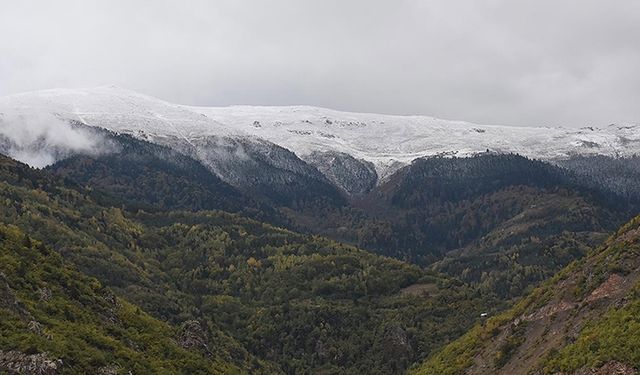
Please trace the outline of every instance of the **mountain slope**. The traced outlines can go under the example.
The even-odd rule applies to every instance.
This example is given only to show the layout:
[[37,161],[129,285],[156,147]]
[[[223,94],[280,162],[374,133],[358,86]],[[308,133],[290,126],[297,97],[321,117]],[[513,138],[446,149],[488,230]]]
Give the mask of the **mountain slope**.
[[99,156],[117,153],[103,133],[86,129],[86,125],[133,136],[141,140],[169,147],[197,160],[224,181],[255,196],[268,200],[277,205],[295,207],[315,204],[317,200],[336,205],[344,204],[342,193],[320,172],[297,157],[294,153],[277,145],[216,122],[186,108],[132,92],[115,88],[102,87],[94,90],[57,90],[0,98],[0,152],[28,162],[37,167],[42,167],[75,155]]
[[597,190],[585,185],[568,171],[549,164],[515,155],[482,154],[469,158],[430,158],[418,160],[394,174],[368,194],[353,199],[350,208],[314,212],[314,217],[307,226],[318,232],[382,254],[424,265],[495,292],[503,297],[516,296],[586,253],[588,249],[599,244],[607,235],[631,216],[636,205],[610,192]]
[[276,206],[281,206],[298,209],[319,204],[334,206],[341,206],[347,203],[343,193],[315,168],[303,161],[290,151],[267,141],[243,137],[228,137],[208,136],[195,139],[185,140],[170,137],[154,141],[175,149],[200,161],[214,173],[230,184],[253,196],[261,198]]
[[599,189],[605,189],[612,193],[622,197],[629,202],[640,202],[640,172],[640,156],[634,155],[634,156],[622,158],[618,157],[610,157],[602,155],[594,155],[590,156],[574,156],[565,160],[558,160],[557,164],[571,171],[580,177],[585,185]]
[[240,373],[240,369],[215,356],[188,350],[180,345],[180,330],[153,318],[139,308],[117,297],[96,280],[81,274],[64,262],[60,256],[44,243],[32,240],[29,235],[12,225],[0,224],[0,332],[0,372],[42,374],[54,374],[117,373],[130,371],[141,374],[160,374],[185,373],[213,374]]
[[586,128],[578,129],[519,127],[480,125],[459,121],[448,121],[425,116],[400,116],[343,112],[320,108],[303,106],[289,107],[262,107],[235,106],[224,108],[211,108],[197,107],[193,109],[218,122],[242,131],[264,138],[294,151],[303,157],[315,151],[327,151],[342,152],[374,163],[380,175],[384,177],[393,172],[395,163],[407,164],[416,158],[441,154],[450,154],[458,156],[467,156],[488,150],[504,153],[518,153],[525,156],[547,159],[566,157],[572,154],[587,154],[630,155],[640,150],[640,128],[636,126],[609,126],[605,128]]
[[[482,154],[472,158],[431,158],[418,160],[389,177],[386,182],[376,187],[369,166],[353,174],[363,176],[363,191],[349,201],[314,168],[303,164],[280,164],[286,157],[297,158],[285,149],[269,153],[275,170],[260,161],[260,151],[252,151],[257,143],[246,144],[237,139],[210,147],[206,158],[218,168],[223,157],[215,151],[220,147],[230,148],[221,153],[237,153],[231,148],[240,147],[243,155],[254,155],[235,162],[224,174],[238,173],[256,177],[239,190],[220,181],[196,161],[169,149],[127,136],[110,134],[108,138],[120,151],[97,156],[79,155],[56,163],[48,169],[91,189],[94,197],[102,196],[102,202],[125,203],[128,208],[163,209],[221,209],[312,233],[318,233],[393,257],[432,266],[436,270],[478,285],[503,297],[517,296],[599,243],[627,214],[617,206],[597,199],[589,189],[571,180],[566,171],[548,164],[513,155]],[[358,163],[346,155],[325,154],[317,157],[341,165],[343,169],[359,168]],[[198,148],[184,143],[185,153],[197,153]],[[618,202],[613,193],[604,194],[611,201]]]
[[223,210],[229,212],[240,212],[256,218],[278,222],[277,214],[269,207],[260,203],[222,180],[197,161],[172,149],[139,140],[127,135],[120,135],[104,131],[100,135],[116,147],[116,151],[101,155],[75,155],[53,164],[46,169],[57,175],[92,189],[93,196],[106,203],[111,202],[124,203],[131,209],[163,210],[182,209],[195,211],[200,210]]
[[575,154],[631,155],[640,151],[640,125],[612,125],[602,128],[567,129],[563,128],[478,125],[459,121],[447,121],[425,116],[403,116],[351,113],[305,106],[283,107],[236,106],[219,108],[181,106],[115,87],[99,87],[94,89],[58,90],[47,90],[9,96],[0,98],[0,112],[5,121],[15,121],[16,116],[37,113],[54,114],[62,118],[158,141],[168,137],[187,141],[209,137],[247,137],[263,139],[288,149],[304,159],[314,152],[328,151],[347,154],[374,164],[378,175],[383,178],[417,158],[442,154],[467,156],[488,150],[504,153],[514,153],[544,159],[565,158]]
[[638,335],[640,324],[640,216],[623,227],[601,247],[593,251],[585,258],[570,265],[524,299],[513,308],[475,327],[467,334],[446,347],[415,370],[415,374],[456,374],[460,373],[489,374],[568,373],[575,372],[605,374],[612,373],[633,374],[640,365],[640,339]]
[[34,241],[45,241],[68,262],[84,273],[96,278],[120,297],[135,304],[156,318],[191,331],[195,324],[199,344],[230,364],[254,373],[398,373],[462,333],[489,306],[500,306],[499,302],[464,284],[400,261],[380,256],[320,237],[299,234],[235,215],[216,211],[188,212],[184,211],[128,212],[116,207],[103,206],[92,199],[89,191],[42,170],[35,170],[5,157],[0,164],[0,223],[10,223],[28,233]]

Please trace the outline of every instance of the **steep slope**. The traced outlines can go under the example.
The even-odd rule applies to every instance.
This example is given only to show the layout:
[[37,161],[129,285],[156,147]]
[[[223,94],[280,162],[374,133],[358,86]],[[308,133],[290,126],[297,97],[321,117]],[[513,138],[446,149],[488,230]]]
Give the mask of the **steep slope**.
[[318,205],[341,206],[346,204],[346,200],[341,191],[316,169],[303,161],[290,151],[266,141],[244,137],[226,137],[208,136],[189,140],[174,138],[153,139],[154,142],[161,143],[199,160],[213,172],[227,182],[253,196],[262,198],[274,205],[298,209]]
[[139,308],[117,297],[96,280],[81,274],[64,262],[60,256],[44,243],[32,240],[29,235],[13,225],[0,224],[0,361],[0,372],[27,374],[72,374],[105,373],[171,374],[180,373],[217,374],[240,373],[240,369],[228,363],[212,353],[201,353],[180,345],[180,330],[153,318]]
[[599,189],[605,189],[615,194],[625,198],[628,202],[640,202],[640,166],[640,156],[634,155],[630,157],[611,157],[603,155],[581,156],[576,155],[568,159],[555,161],[558,165],[571,171],[580,177],[584,184]]
[[[77,270],[98,280],[120,296],[124,295],[123,288],[130,287],[163,306],[161,311],[150,309],[146,299],[137,300],[137,306],[161,319],[180,326],[188,325],[190,320],[185,316],[179,317],[172,298],[164,296],[167,291],[167,285],[161,284],[147,268],[143,254],[135,251],[134,241],[140,234],[141,228],[137,223],[124,219],[121,209],[97,204],[90,198],[90,192],[44,171],[32,169],[23,164],[2,156],[0,160],[0,223],[15,226],[35,240],[47,244]],[[270,373],[274,371],[270,365],[261,362],[249,353],[236,341],[212,324],[197,329],[193,336],[198,344],[193,350],[201,350],[205,344],[213,357],[225,359],[228,363],[241,369]],[[188,338],[194,329],[187,326],[185,331]],[[126,300],[134,301],[133,297]]]
[[[517,296],[551,275],[569,262],[584,255],[589,248],[596,245],[623,220],[633,206],[610,191],[602,192],[571,179],[568,172],[548,164],[513,155],[482,154],[473,158],[422,158],[390,177],[380,186],[372,188],[374,169],[361,169],[353,174],[364,176],[361,193],[348,204],[340,192],[328,183],[318,171],[307,165],[281,163],[289,151],[265,152],[280,169],[274,171],[266,164],[259,164],[261,152],[253,150],[260,142],[244,143],[239,139],[231,139],[222,144],[200,148],[184,143],[179,147],[186,154],[209,151],[199,159],[208,160],[218,171],[225,154],[253,155],[235,162],[235,167],[222,171],[229,176],[235,173],[257,177],[241,189],[246,195],[220,181],[192,159],[160,146],[126,136],[111,135],[107,138],[120,151],[98,156],[80,155],[55,164],[49,169],[92,189],[92,195],[107,203],[125,203],[128,208],[165,209],[223,209],[311,233],[318,233],[393,257],[419,263],[477,285],[504,298]],[[343,170],[357,169],[363,166],[349,156],[326,153],[315,157],[340,165]],[[348,173],[333,177],[334,181],[351,182],[342,178]]]
[[346,153],[330,151],[314,151],[305,158],[308,163],[314,166],[328,178],[333,184],[349,194],[364,194],[374,189],[378,181],[378,176],[375,170],[373,163],[363,160],[357,159]]
[[[538,211],[537,219],[559,215],[556,220],[570,213],[558,210],[560,200],[569,205],[573,202],[584,207],[570,215],[579,221],[571,225],[564,223],[561,230],[583,231],[591,225],[595,228],[603,228],[612,216],[606,209],[619,209],[624,199],[608,193],[602,193],[584,186],[564,170],[545,163],[514,155],[482,154],[471,158],[449,158],[439,157],[416,160],[411,166],[402,169],[369,194],[354,200],[352,205],[364,213],[364,221],[385,222],[388,230],[369,240],[364,235],[358,245],[370,248],[383,250],[385,254],[400,257],[408,255],[419,261],[421,257],[433,258],[470,244],[506,224],[515,224],[533,216],[524,213]],[[355,223],[343,226],[356,229],[362,217],[354,216]],[[555,205],[549,205],[549,210],[540,210],[547,202],[556,199]]]
[[587,187],[572,174],[548,164],[514,155],[499,155],[485,154],[473,158],[455,159],[438,158],[419,161],[381,187],[387,195],[393,209],[400,210],[402,222],[414,223],[409,236],[415,236],[413,243],[417,252],[421,246],[442,254],[432,268],[493,291],[503,298],[518,296],[532,286],[549,277],[573,260],[580,258],[591,248],[599,244],[607,235],[628,218],[637,206],[619,196]]
[[222,180],[197,161],[172,149],[136,139],[126,135],[120,135],[102,130],[99,135],[115,146],[116,151],[101,155],[74,155],[51,165],[47,169],[57,175],[91,188],[93,197],[105,203],[125,204],[130,209],[163,210],[182,209],[195,211],[216,209],[232,212],[238,212],[255,218],[277,222],[282,221],[272,208],[258,202]]
[[585,258],[570,265],[524,299],[513,308],[476,326],[467,334],[446,347],[415,370],[415,374],[510,374],[555,373],[634,374],[640,366],[640,339],[638,335],[640,324],[640,216],[624,226],[601,247],[593,251]]
[[197,213],[182,211],[143,212],[133,213],[95,203],[88,191],[74,184],[67,185],[57,177],[5,158],[0,164],[0,223],[9,223],[28,233],[34,241],[45,241],[68,262],[113,290],[115,294],[168,323],[181,327],[197,348],[205,348],[232,365],[253,373],[398,373],[462,333],[488,306],[499,306],[499,302],[466,285],[402,262],[373,254],[320,237],[302,235],[228,213],[203,211]]
[[292,152],[274,144],[209,119],[205,116],[183,107],[129,91],[111,87],[103,87],[91,90],[52,90],[0,98],[0,152],[30,163],[34,166],[42,167],[75,155],[99,156],[118,152],[105,139],[100,132],[91,131],[79,125],[88,125],[134,136],[139,139],[166,146],[192,157],[200,162],[224,181],[253,195],[266,199],[277,205],[295,207],[315,204],[317,200],[331,204],[341,205],[345,203],[341,193],[321,172],[300,159]]
[[218,122],[271,141],[294,151],[303,157],[315,151],[330,151],[347,153],[356,158],[373,162],[381,176],[385,177],[394,171],[398,163],[406,165],[416,158],[444,154],[467,156],[488,150],[504,153],[517,153],[527,156],[545,159],[564,157],[574,154],[584,154],[631,155],[640,149],[640,129],[639,125],[625,126],[612,125],[605,128],[592,128],[572,129],[541,127],[516,127],[474,124],[460,121],[448,121],[426,116],[400,116],[343,112],[307,106],[285,107],[264,107],[234,106],[225,108],[215,108],[197,107],[193,109]]

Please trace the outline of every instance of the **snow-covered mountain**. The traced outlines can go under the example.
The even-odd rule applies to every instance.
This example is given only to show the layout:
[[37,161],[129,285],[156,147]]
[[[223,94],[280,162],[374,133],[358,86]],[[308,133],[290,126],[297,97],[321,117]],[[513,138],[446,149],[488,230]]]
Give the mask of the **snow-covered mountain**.
[[[191,146],[190,153],[194,155],[212,155],[205,149],[221,143],[258,143],[267,155],[270,148],[264,148],[265,141],[281,146],[317,167],[328,178],[348,191],[353,182],[343,176],[350,169],[370,179],[368,171],[372,166],[381,178],[417,158],[437,154],[467,156],[488,150],[501,153],[512,152],[531,157],[547,160],[560,159],[576,154],[630,155],[640,153],[640,125],[611,125],[603,127],[587,127],[578,129],[555,127],[516,127],[492,125],[479,125],[466,122],[442,120],[426,116],[402,116],[344,112],[307,106],[266,107],[262,106],[196,107],[175,104],[113,86],[106,86],[90,89],[65,89],[47,90],[0,97],[0,135],[13,126],[26,126],[10,121],[16,118],[27,118],[31,115],[54,115],[59,118],[129,134],[142,139],[184,149],[186,144]],[[242,147],[237,147],[226,154],[233,159],[245,157]],[[204,160],[218,173],[210,161]]]
[[452,121],[423,116],[401,116],[343,112],[308,106],[280,107],[233,106],[221,108],[192,107],[193,110],[204,114],[209,118],[233,128],[264,138],[292,150],[304,158],[315,151],[335,151],[349,154],[357,158],[372,162],[383,176],[395,165],[404,165],[419,157],[441,154],[467,156],[488,150],[500,153],[516,153],[526,156],[549,160],[579,154],[629,155],[640,151],[640,125],[623,126],[611,125],[601,128],[588,127],[579,129],[540,127],[521,127],[490,125],[479,125],[461,121]]

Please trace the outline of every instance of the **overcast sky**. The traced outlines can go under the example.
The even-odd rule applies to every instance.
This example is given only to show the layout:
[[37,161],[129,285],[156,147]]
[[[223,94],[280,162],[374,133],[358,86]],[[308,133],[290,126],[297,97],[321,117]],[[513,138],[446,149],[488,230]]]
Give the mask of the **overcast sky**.
[[0,0],[0,95],[56,87],[85,87],[114,84],[175,102],[197,105],[261,104],[268,105],[308,104],[344,110],[404,114],[422,114],[481,123],[580,126],[640,121],[640,1],[634,0],[268,0],[241,1],[134,0]]

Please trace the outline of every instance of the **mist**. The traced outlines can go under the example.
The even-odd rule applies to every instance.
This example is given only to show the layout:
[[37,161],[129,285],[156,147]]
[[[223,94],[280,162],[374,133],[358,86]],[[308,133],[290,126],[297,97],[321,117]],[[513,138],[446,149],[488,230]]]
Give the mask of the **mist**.
[[10,157],[36,168],[43,168],[69,156],[78,154],[91,155],[98,155],[116,151],[116,146],[97,131],[84,126],[73,125],[50,114],[33,112],[28,114],[20,113],[6,113],[0,114],[0,152]]

